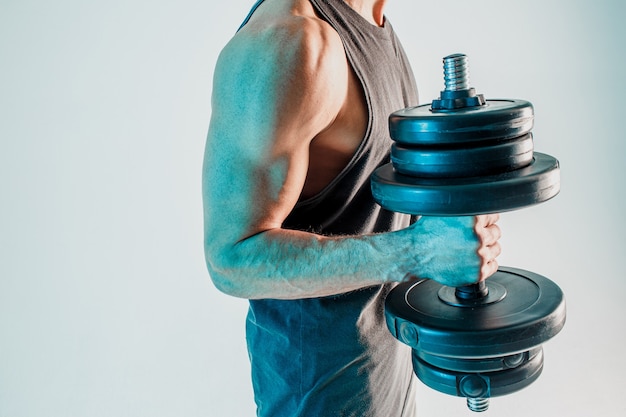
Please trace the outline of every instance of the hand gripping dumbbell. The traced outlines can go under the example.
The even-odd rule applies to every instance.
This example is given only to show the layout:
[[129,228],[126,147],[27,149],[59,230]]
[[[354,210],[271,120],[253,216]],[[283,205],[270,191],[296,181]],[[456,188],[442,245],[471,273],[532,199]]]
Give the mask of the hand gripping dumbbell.
[[[445,89],[433,103],[396,111],[389,118],[390,133],[393,140],[390,163],[377,169],[372,176],[371,186],[374,199],[385,209],[414,215],[443,216],[463,216],[504,212],[548,201],[558,193],[560,185],[559,163],[554,157],[533,151],[533,106],[528,101],[509,99],[486,100],[469,87],[465,54],[455,54],[444,58]],[[393,289],[386,300],[385,311],[388,328],[395,337],[412,348],[414,373],[428,386],[443,393],[467,398],[468,407],[473,411],[486,411],[490,398],[515,392],[529,385],[538,378],[543,368],[543,343],[557,334],[565,324],[565,301],[561,289],[546,277],[521,269],[502,267],[485,282],[456,288],[448,287],[427,279],[404,282]]]

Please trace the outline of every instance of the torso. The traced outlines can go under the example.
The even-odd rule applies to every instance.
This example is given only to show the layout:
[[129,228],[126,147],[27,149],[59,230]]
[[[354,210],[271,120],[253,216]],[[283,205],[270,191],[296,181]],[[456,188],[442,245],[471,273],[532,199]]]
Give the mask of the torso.
[[341,111],[331,126],[316,136],[310,144],[309,163],[307,176],[300,199],[307,199],[317,194],[336,177],[346,167],[365,136],[368,118],[367,109],[363,92],[355,73],[351,70],[349,74],[347,98]]

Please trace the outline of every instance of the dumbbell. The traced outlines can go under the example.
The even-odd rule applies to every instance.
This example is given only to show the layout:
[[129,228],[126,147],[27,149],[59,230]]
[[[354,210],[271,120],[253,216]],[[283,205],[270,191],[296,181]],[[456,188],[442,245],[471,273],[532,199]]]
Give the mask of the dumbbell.
[[[466,55],[455,54],[443,58],[445,88],[437,99],[428,104],[400,110],[389,116],[389,127],[392,140],[391,162],[376,169],[371,178],[372,193],[377,203],[387,210],[421,216],[466,216],[509,211],[545,202],[558,194],[560,187],[560,162],[550,155],[534,152],[532,131],[534,114],[531,102],[514,99],[486,99],[469,86]],[[414,372],[423,383],[440,392],[466,398],[470,410],[480,412],[488,409],[490,398],[515,392],[531,384],[542,372],[544,360],[542,344],[556,335],[564,327],[566,314],[564,294],[556,284],[544,276],[518,268],[500,267],[496,273],[484,282],[456,288],[444,286],[432,280],[416,278],[398,285],[388,295],[385,306],[387,327],[397,339],[411,347]]]

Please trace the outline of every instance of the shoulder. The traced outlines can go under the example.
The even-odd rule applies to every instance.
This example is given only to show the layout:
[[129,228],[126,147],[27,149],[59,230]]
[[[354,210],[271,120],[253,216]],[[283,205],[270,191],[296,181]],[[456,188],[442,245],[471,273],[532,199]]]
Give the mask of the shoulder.
[[294,14],[287,14],[281,16],[263,17],[251,21],[238,32],[224,48],[220,54],[216,68],[216,75],[229,77],[253,76],[264,82],[271,81],[306,81],[307,85],[316,81],[325,81],[325,75],[331,76],[346,69],[346,58],[341,39],[335,30],[326,22],[314,16]]
[[314,16],[287,14],[280,16],[266,16],[253,20],[234,36],[221,53],[215,68],[213,87],[213,113],[220,114],[238,112],[251,122],[262,120],[277,120],[279,128],[299,128],[299,134],[309,140],[332,123],[345,102],[348,88],[349,67],[341,39],[337,33],[329,24]]

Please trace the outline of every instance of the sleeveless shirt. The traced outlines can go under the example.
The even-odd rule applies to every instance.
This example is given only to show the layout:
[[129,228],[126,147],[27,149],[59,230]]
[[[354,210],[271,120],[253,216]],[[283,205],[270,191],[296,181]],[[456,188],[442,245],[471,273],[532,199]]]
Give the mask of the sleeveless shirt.
[[[386,328],[384,314],[384,299],[394,284],[387,284],[329,297],[295,300],[251,300],[246,325],[246,334],[258,417],[409,417],[415,414],[415,390],[410,348],[397,341]],[[388,20],[380,27],[372,25],[342,0],[309,0],[319,17],[331,25],[341,37],[347,58],[362,86],[369,114],[367,131],[359,147],[348,164],[337,177],[316,196],[298,203],[283,224],[284,228],[308,231],[324,235],[356,235],[396,230],[409,224],[408,216],[384,210],[373,201],[370,186],[370,175],[379,166],[388,162],[391,143],[388,128],[388,115],[394,111],[417,104],[417,90],[407,57]],[[263,0],[253,7],[243,26]]]

